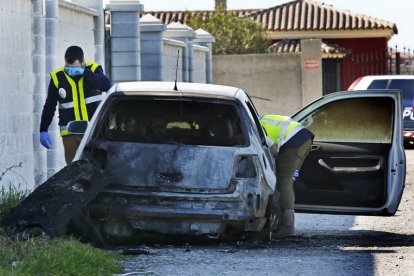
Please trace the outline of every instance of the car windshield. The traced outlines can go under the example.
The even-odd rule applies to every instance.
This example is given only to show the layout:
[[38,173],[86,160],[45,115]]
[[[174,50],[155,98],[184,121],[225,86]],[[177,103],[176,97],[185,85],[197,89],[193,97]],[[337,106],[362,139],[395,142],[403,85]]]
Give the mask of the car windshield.
[[110,107],[108,111],[103,133],[105,138],[112,141],[116,141],[136,143],[167,144],[181,144],[196,145],[219,146],[241,146],[245,144],[245,136],[242,130],[242,126],[238,111],[235,104],[224,101],[218,101],[212,102],[190,99],[163,98],[157,99],[129,99],[127,100],[119,100]]

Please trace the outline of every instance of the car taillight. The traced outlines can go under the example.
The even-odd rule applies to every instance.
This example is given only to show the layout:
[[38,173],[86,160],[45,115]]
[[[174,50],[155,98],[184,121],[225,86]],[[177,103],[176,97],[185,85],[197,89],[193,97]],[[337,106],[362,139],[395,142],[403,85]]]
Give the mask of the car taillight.
[[257,174],[256,172],[256,168],[253,156],[242,156],[239,160],[236,165],[236,170],[235,177],[242,178],[255,178]]
[[358,77],[349,87],[347,90],[347,91],[351,91],[354,90],[355,86],[362,80],[362,77]]

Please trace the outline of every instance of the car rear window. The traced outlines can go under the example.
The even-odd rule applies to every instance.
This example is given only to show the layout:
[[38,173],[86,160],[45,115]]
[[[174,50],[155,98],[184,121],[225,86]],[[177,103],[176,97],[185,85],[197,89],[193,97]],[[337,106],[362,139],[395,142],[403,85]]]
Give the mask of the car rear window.
[[240,146],[245,144],[245,136],[242,129],[242,126],[237,107],[234,103],[228,103],[224,101],[210,102],[201,100],[187,99],[177,100],[176,98],[172,99],[158,98],[160,99],[137,99],[119,100],[110,107],[108,111],[103,133],[105,138],[112,141],[118,141],[136,143],[171,144],[205,145],[210,146]]

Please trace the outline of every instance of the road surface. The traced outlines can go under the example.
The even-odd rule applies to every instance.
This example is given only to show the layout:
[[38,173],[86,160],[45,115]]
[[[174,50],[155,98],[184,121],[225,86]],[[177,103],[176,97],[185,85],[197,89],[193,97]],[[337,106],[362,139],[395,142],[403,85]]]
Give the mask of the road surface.
[[347,216],[298,214],[296,222],[297,236],[262,243],[252,242],[241,242],[222,244],[205,244],[153,245],[149,246],[141,245],[133,255],[128,255],[126,261],[121,264],[125,267],[124,275],[279,275],[401,275],[414,275],[414,150],[406,150],[407,160],[407,171],[406,186],[399,209],[394,217]]

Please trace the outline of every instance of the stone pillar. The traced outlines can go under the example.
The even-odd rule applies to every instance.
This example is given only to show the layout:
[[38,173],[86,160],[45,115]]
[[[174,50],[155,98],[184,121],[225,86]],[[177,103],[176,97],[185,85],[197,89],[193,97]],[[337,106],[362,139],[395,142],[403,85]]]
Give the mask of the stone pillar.
[[195,32],[191,28],[184,24],[178,22],[174,22],[167,25],[167,30],[164,34],[164,37],[167,38],[178,40],[185,42],[187,46],[184,51],[183,56],[183,82],[193,82],[193,74],[192,76],[193,70],[192,57],[193,51],[192,47],[193,43],[193,39],[195,38]]
[[[45,21],[46,47],[46,72],[51,72],[60,66],[64,61],[64,56],[57,56],[58,42],[59,18],[58,14],[59,8],[59,1],[51,0],[46,0],[46,17]],[[52,149],[47,150],[47,178],[49,178],[61,169],[64,164],[64,157],[62,140],[60,136],[60,131],[58,125],[57,112],[56,110],[55,116],[49,128],[49,134],[53,144]],[[50,80],[50,76],[46,74],[46,83],[48,84]],[[42,93],[47,93],[47,89],[45,92]]]
[[102,66],[103,70],[105,67],[105,37],[104,32],[105,26],[104,19],[103,0],[96,0],[96,6],[94,7],[97,11],[98,9],[99,15],[95,17],[94,18],[94,29],[95,51],[95,57],[94,61]]
[[113,83],[124,81],[136,81],[141,80],[141,64],[140,41],[140,14],[143,9],[143,5],[137,0],[117,0],[111,0],[108,6],[106,6],[107,10],[111,12],[111,78]]
[[141,30],[141,81],[162,81],[163,79],[162,73],[163,57],[163,32],[165,31],[166,27],[161,20],[149,14],[147,14],[141,18],[140,22]]
[[215,42],[215,38],[209,33],[206,31],[202,29],[198,29],[194,32],[196,33],[196,37],[193,41],[199,45],[207,47],[209,50],[208,54],[206,56],[206,61],[205,59],[206,65],[206,83],[212,83],[212,51],[213,43]]
[[34,46],[32,58],[33,58],[34,85],[33,102],[33,138],[34,160],[34,182],[36,186],[44,182],[47,178],[47,150],[39,143],[40,137],[39,130],[41,115],[46,97],[47,90],[46,81],[46,68],[45,57],[46,53],[45,36],[45,8],[43,0],[37,0],[32,2],[33,16],[34,16],[32,29],[33,33]]
[[304,106],[315,100],[323,95],[322,80],[322,70],[321,47],[321,39],[302,39],[301,42],[302,54],[301,58],[302,74],[302,106]]

